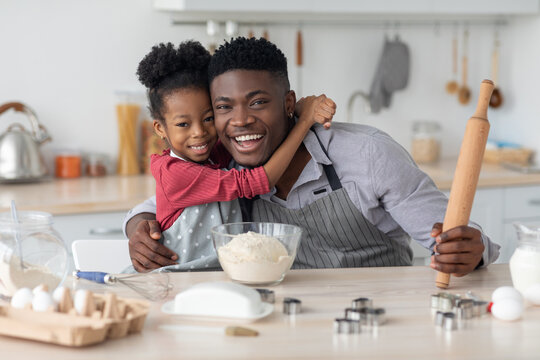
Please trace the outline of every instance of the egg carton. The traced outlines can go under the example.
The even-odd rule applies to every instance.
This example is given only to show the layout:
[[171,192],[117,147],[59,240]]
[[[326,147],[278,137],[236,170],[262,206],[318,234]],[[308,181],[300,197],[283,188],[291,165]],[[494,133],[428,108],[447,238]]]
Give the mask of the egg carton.
[[56,312],[53,308],[43,312],[34,311],[29,307],[21,309],[15,308],[10,305],[0,305],[0,334],[7,336],[73,347],[80,347],[100,343],[108,339],[122,338],[129,334],[141,332],[149,309],[149,303],[142,300],[116,297],[116,294],[94,294],[88,291],[81,314],[77,312],[73,306],[73,302],[68,290],[66,290]]

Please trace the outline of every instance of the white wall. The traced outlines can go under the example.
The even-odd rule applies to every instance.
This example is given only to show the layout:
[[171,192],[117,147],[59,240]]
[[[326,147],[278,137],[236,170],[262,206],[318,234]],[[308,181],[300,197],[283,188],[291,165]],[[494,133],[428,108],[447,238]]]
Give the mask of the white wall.
[[[69,147],[91,152],[103,152],[115,157],[117,152],[117,130],[114,109],[114,91],[120,89],[142,89],[135,76],[137,64],[154,43],[171,41],[176,43],[192,38],[209,43],[203,26],[172,26],[168,15],[152,9],[151,0],[20,0],[16,1],[0,0],[0,43],[3,49],[0,61],[0,103],[15,100],[23,101],[33,107],[54,138],[48,149]],[[412,61],[410,83],[406,90],[394,94],[391,108],[377,115],[363,114],[361,102],[357,101],[354,110],[355,121],[376,126],[388,132],[409,149],[412,121],[418,119],[436,120],[442,124],[444,133],[443,156],[457,155],[466,122],[474,111],[478,87],[482,79],[490,76],[490,59],[493,41],[493,26],[470,26],[469,54],[470,60],[469,83],[473,90],[473,99],[468,106],[459,106],[457,99],[446,94],[443,88],[451,76],[450,47],[454,27],[441,27],[438,31],[432,26],[401,27],[399,35],[410,47]],[[303,27],[305,54],[301,87],[304,95],[323,92],[335,99],[339,107],[337,121],[345,121],[348,96],[355,90],[369,90],[371,82],[382,47],[385,30],[377,27],[347,26],[320,26]],[[501,33],[500,83],[506,102],[501,109],[489,112],[493,136],[521,143],[540,151],[540,143],[537,139],[540,132],[539,111],[535,80],[539,78],[540,45],[530,40],[540,36],[540,19],[527,17],[503,27]],[[295,27],[269,27],[270,39],[282,49],[289,58],[291,85],[298,88],[298,75],[294,63]],[[0,129],[19,116],[8,114],[0,117]],[[256,35],[260,35],[262,29],[256,28]]]

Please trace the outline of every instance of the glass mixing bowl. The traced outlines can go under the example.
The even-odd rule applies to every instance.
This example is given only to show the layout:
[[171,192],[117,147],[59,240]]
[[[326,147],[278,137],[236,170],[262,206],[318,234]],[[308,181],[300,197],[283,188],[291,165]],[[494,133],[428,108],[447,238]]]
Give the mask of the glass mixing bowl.
[[52,215],[44,212],[30,211],[18,211],[17,215],[19,223],[15,223],[10,212],[0,213],[0,293],[6,296],[12,296],[16,290],[24,287],[33,288],[44,283],[50,292],[63,283],[68,271],[68,252],[62,239],[52,226]]
[[221,266],[230,279],[236,282],[250,285],[265,286],[278,284],[282,281],[293,263],[299,246],[302,234],[302,228],[289,224],[254,222],[245,222],[241,223],[232,223],[219,225],[212,228],[213,243]]

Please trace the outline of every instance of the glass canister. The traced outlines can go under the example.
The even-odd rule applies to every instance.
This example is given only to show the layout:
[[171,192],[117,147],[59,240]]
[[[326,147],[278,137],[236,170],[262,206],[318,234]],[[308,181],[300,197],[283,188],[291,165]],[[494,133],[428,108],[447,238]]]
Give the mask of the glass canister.
[[532,285],[540,282],[540,224],[526,225],[519,223],[513,223],[517,233],[518,245],[511,258],[509,263],[512,281],[515,288],[524,294],[528,287]]
[[77,178],[81,176],[81,155],[79,151],[73,150],[65,150],[58,153],[55,158],[55,176],[58,178]]
[[133,175],[141,173],[137,156],[137,130],[141,107],[138,99],[140,94],[133,92],[122,91],[116,93],[117,99],[116,110],[118,126],[119,142],[117,169],[118,175]]
[[53,222],[52,215],[44,212],[30,211],[18,211],[18,223],[14,222],[10,212],[0,213],[0,293],[6,296],[11,296],[19,289],[24,287],[33,288],[44,283],[51,291],[64,282],[68,269],[68,253],[64,242],[59,234],[52,226]]
[[433,163],[439,160],[440,155],[441,127],[437,122],[431,121],[415,121],[413,124],[413,129],[411,153],[412,156],[415,161],[420,164],[429,163]]

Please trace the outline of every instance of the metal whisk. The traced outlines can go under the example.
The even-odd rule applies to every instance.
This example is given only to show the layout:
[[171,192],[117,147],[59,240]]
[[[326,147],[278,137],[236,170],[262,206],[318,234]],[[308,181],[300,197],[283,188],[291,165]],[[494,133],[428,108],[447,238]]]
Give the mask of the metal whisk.
[[167,298],[172,292],[174,287],[170,282],[169,275],[166,273],[155,273],[149,274],[140,273],[134,274],[110,274],[103,272],[93,272],[75,271],[73,275],[77,278],[81,278],[98,283],[109,285],[121,284],[126,286],[136,292],[140,295],[152,301],[157,301]]

